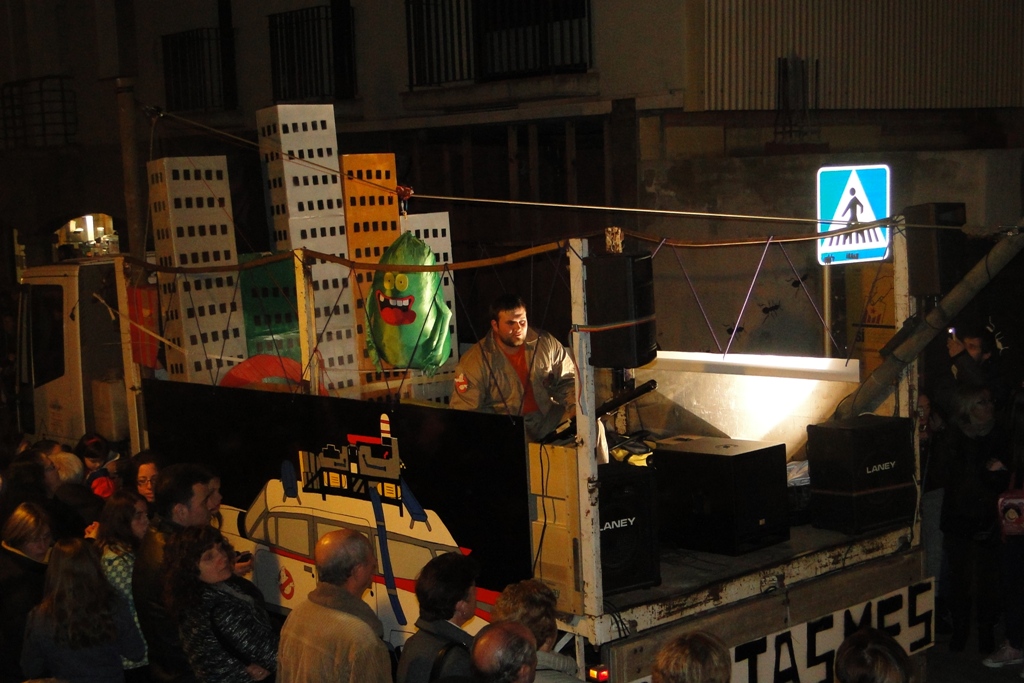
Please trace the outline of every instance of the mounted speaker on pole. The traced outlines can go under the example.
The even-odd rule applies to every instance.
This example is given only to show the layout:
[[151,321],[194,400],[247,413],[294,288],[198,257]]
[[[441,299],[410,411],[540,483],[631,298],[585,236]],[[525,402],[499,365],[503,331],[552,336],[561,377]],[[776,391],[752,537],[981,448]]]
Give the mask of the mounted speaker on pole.
[[654,315],[653,269],[651,256],[647,254],[601,254],[584,259],[586,277],[587,325],[591,327],[610,326],[611,329],[592,331],[590,364],[596,367],[617,368],[637,368],[654,360],[657,354],[657,345]]

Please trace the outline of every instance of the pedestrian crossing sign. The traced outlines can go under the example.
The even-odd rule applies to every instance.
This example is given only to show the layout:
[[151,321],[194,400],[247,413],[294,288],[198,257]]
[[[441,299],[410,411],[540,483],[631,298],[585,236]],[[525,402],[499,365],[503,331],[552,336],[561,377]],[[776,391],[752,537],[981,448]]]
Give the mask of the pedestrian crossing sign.
[[[847,229],[858,223],[867,223],[890,217],[890,168],[885,165],[865,165],[861,166],[821,167],[817,174],[817,219],[824,222],[818,224],[818,233]],[[817,248],[818,262],[822,265],[883,260],[889,255],[890,241],[890,227],[868,227],[862,231],[819,239]]]

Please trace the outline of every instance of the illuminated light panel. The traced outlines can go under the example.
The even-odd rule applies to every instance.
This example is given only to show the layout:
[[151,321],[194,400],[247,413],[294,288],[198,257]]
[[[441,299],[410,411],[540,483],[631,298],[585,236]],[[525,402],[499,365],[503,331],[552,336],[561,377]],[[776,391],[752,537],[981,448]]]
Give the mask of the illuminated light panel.
[[[736,400],[736,412],[744,416],[742,431],[736,432],[736,438],[755,440],[773,440],[779,437],[776,430],[779,425],[784,424],[797,408],[804,405],[816,387],[818,382],[801,379],[781,377],[753,377],[749,378],[736,378],[737,385],[732,393]],[[765,396],[772,397],[769,401],[764,400]]]
[[839,359],[732,354],[724,357],[720,354],[669,352],[659,352],[657,360],[637,370],[637,382],[655,379],[659,389],[648,399],[639,399],[636,408],[645,423],[667,433],[688,433],[724,436],[735,439],[786,443],[788,458],[798,454],[806,442],[806,426],[827,420],[841,400],[855,390],[859,382],[859,362]]
[[859,360],[834,359],[832,358],[739,354],[727,355],[689,352],[659,351],[656,361],[644,367],[656,370],[680,371],[744,375],[753,375],[848,382],[860,382]]

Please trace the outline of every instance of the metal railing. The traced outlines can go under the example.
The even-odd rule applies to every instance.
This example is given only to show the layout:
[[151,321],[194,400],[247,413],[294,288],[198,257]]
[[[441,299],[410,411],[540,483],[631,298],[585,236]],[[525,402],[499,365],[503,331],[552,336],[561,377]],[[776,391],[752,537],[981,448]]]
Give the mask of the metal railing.
[[214,27],[196,29],[162,36],[166,105],[167,111],[202,111],[234,109],[237,105],[237,84],[234,63],[234,39],[232,31]]
[[430,87],[459,82],[485,82],[552,74],[585,72],[592,66],[590,0],[406,0],[407,34],[410,88]]
[[72,77],[56,75],[5,83],[0,88],[0,148],[9,149],[28,147],[51,147],[69,145],[77,131],[77,118],[76,95],[72,87]]
[[356,95],[355,61],[353,50],[354,15],[348,0],[336,0],[329,6],[321,6],[269,15],[272,83],[274,102],[337,99],[349,99]]

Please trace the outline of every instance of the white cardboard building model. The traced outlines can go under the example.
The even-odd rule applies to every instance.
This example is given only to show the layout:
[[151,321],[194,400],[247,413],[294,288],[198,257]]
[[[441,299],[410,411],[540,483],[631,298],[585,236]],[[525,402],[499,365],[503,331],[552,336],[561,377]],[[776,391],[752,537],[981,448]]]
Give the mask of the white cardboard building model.
[[[277,251],[287,251],[304,248],[348,259],[349,252],[338,157],[333,105],[279,105],[256,111],[260,153],[267,175],[266,194]],[[355,397],[359,395],[358,359],[355,328],[356,323],[349,270],[338,264],[321,260],[310,266],[318,353],[326,387],[333,395]]]
[[[150,205],[158,263],[178,267],[224,266],[237,264],[237,251],[226,158],[222,156],[162,158],[148,162]],[[167,346],[166,367],[172,380],[215,385],[227,370],[246,358],[246,337],[237,272],[196,275],[158,273],[164,335],[179,348]]]

